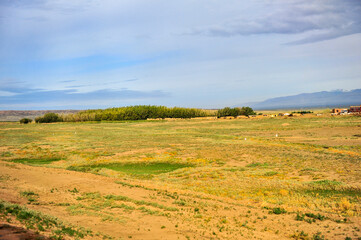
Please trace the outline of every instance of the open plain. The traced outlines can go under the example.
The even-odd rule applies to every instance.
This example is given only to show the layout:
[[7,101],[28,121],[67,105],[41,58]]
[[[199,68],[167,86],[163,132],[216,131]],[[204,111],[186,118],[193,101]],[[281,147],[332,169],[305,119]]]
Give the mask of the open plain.
[[167,121],[136,121],[36,124],[0,123],[0,222],[28,228],[45,236],[60,239],[215,239],[361,239],[361,118],[357,116],[313,116],[242,119],[203,119]]

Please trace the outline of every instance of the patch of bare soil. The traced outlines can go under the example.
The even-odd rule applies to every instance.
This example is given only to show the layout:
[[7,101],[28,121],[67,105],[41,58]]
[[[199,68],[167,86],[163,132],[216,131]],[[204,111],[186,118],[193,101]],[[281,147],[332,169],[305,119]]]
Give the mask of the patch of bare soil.
[[0,240],[50,240],[50,238],[41,235],[33,232],[24,228],[11,225],[3,223],[0,222]]

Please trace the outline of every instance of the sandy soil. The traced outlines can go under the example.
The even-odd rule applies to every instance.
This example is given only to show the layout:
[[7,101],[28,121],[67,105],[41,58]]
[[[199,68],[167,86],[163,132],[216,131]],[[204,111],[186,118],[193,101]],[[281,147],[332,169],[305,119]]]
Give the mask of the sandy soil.
[[[254,202],[237,202],[222,198],[173,189],[169,186],[156,186],[149,182],[144,182],[147,186],[142,188],[138,187],[130,187],[115,183],[116,179],[87,173],[83,173],[59,169],[27,166],[25,165],[0,162],[0,172],[2,176],[0,199],[14,203],[27,205],[27,200],[18,193],[31,190],[39,194],[38,205],[28,205],[27,207],[56,217],[66,222],[89,229],[93,231],[119,239],[131,238],[136,239],[281,239],[287,239],[302,229],[311,236],[317,232],[321,232],[330,239],[345,239],[345,232],[350,233],[352,229],[361,227],[359,218],[352,218],[349,224],[341,224],[328,220],[312,224],[295,220],[295,214],[286,214],[278,215],[270,214],[258,204]],[[167,212],[151,206],[146,206],[152,210],[162,212],[166,215],[159,215],[147,214],[141,211],[127,211],[120,209],[104,209],[99,214],[103,212],[110,212],[117,217],[118,221],[108,221],[96,214],[71,214],[66,206],[61,206],[61,202],[73,205],[79,204],[78,198],[83,193],[92,193],[96,192],[103,196],[109,194],[125,196],[138,201],[142,200],[163,205],[169,207],[178,207],[179,211]],[[188,204],[181,206],[174,205],[174,199],[167,197],[175,193]],[[197,217],[195,206],[204,206],[198,210],[202,217]],[[95,203],[90,200],[81,202],[90,205]],[[333,229],[329,234],[324,229]],[[78,193],[71,192],[75,187]],[[355,237],[360,233],[354,232]],[[101,238],[94,235],[94,239]]]

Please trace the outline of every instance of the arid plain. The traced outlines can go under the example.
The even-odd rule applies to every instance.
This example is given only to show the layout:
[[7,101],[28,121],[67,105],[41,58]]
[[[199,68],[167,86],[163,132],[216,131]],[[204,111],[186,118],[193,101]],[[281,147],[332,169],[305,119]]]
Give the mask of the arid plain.
[[325,114],[294,117],[202,120],[148,121],[101,122],[37,124],[0,123],[0,198],[1,222],[24,227],[44,235],[59,239],[241,239],[361,239],[361,118],[357,116],[332,116]]

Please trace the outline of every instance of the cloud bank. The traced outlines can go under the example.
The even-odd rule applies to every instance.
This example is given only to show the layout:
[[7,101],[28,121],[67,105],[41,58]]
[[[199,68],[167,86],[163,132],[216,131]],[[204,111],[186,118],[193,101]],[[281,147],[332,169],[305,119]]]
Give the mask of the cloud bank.
[[265,34],[296,34],[309,33],[309,35],[297,41],[290,42],[290,44],[301,44],[327,40],[361,32],[361,5],[359,1],[318,1],[314,2],[292,1],[283,1],[273,4],[269,4],[269,8],[265,11],[250,18],[240,16],[223,22],[219,24],[199,28],[193,30],[188,34],[195,35],[202,35],[214,37],[230,37],[239,35],[243,36]]
[[47,102],[63,101],[69,106],[94,107],[93,102],[102,102],[103,106],[112,106],[116,104],[152,104],[174,106],[216,108],[243,102],[257,101],[276,96],[337,89],[351,89],[360,88],[361,70],[361,7],[360,0],[321,0],[317,1],[295,0],[220,1],[198,0],[171,1],[157,0],[90,0],[54,0],[2,0],[0,6],[0,108],[17,105],[21,108],[22,101],[47,108]]

